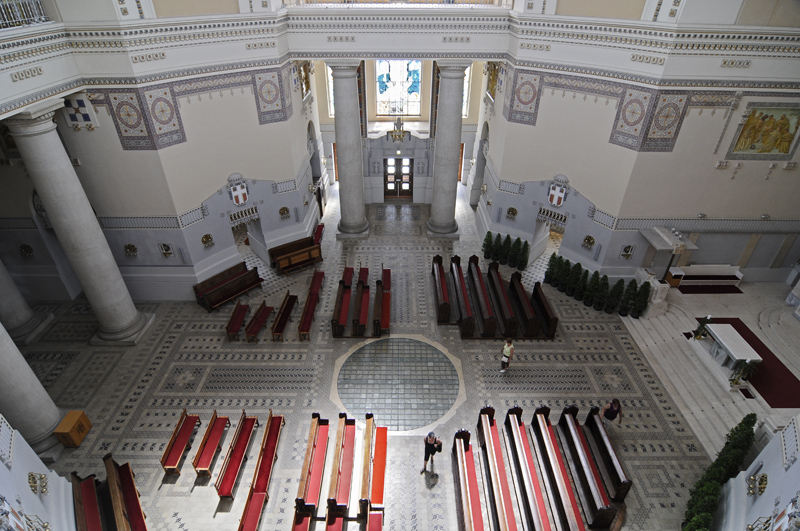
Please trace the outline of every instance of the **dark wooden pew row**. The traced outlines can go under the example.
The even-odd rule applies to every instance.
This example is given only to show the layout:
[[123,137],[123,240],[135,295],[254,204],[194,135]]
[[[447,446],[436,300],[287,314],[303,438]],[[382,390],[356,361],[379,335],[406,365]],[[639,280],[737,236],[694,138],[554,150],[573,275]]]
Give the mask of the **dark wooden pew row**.
[[450,322],[451,308],[450,300],[446,278],[444,272],[442,256],[437,254],[433,259],[432,264],[432,273],[434,285],[434,300],[436,305],[437,323],[442,324],[446,324]]
[[373,337],[379,337],[382,335],[381,320],[383,296],[383,287],[382,280],[377,280],[373,306],[373,319],[372,317],[373,328],[372,333]]
[[309,289],[309,293],[318,294],[323,286],[325,277],[325,271],[315,271],[312,277],[311,283]]
[[461,338],[471,338],[474,334],[475,321],[470,304],[466,284],[461,266],[461,260],[459,256],[452,256],[450,270],[455,287],[454,298],[458,309]]
[[261,303],[245,328],[246,337],[248,342],[257,342],[257,337],[262,328],[264,327],[268,319],[273,312],[274,308],[271,306],[267,306],[265,300]]
[[531,430],[539,466],[545,477],[550,501],[551,513],[555,521],[557,529],[571,531],[586,531],[578,504],[569,482],[567,468],[559,451],[559,447],[554,430],[549,420],[550,409],[546,407],[536,408],[531,424]]
[[579,500],[583,507],[583,513],[589,526],[594,527],[606,528],[610,526],[616,515],[616,508],[611,505],[598,470],[591,455],[584,433],[577,420],[578,407],[573,406],[563,408],[558,427],[563,451],[572,474],[573,482]]
[[90,475],[85,478],[81,478],[76,472],[72,472],[71,477],[76,525],[77,531],[103,531],[101,511],[97,490],[97,482],[94,474]]
[[230,445],[217,480],[215,484],[215,488],[219,497],[224,497],[233,498],[233,489],[242,467],[242,463],[245,458],[253,433],[258,425],[258,420],[257,416],[247,416],[244,409],[240,418],[234,435]]
[[483,407],[480,412],[477,427],[479,441],[483,450],[488,469],[489,497],[492,514],[496,528],[501,531],[513,531],[517,530],[516,518],[514,514],[513,504],[503,457],[501,445],[495,417],[495,410],[490,407]]
[[370,513],[384,510],[384,492],[386,465],[388,427],[377,427],[372,413],[367,413],[366,418],[366,424],[363,454],[361,493],[359,500],[359,514],[363,517],[369,518]]
[[477,478],[469,431],[460,429],[455,435],[452,450],[455,460],[455,467],[458,476],[456,483],[458,496],[460,503],[460,512],[461,528],[467,531],[483,531],[484,529],[481,507],[481,493]]
[[239,526],[237,531],[258,531],[259,525],[264,507],[269,498],[268,493],[268,488],[277,454],[277,447],[279,442],[281,431],[285,421],[283,415],[273,415],[271,409],[269,411],[255,472]]
[[497,302],[497,313],[502,334],[506,337],[513,337],[517,335],[518,321],[508,296],[508,292],[503,281],[499,271],[499,263],[493,262],[489,265],[488,272],[488,278],[491,291],[494,295]]
[[530,301],[531,305],[535,312],[546,337],[551,339],[555,337],[558,319],[545,295],[540,283],[536,281]]
[[288,322],[290,320],[291,314],[297,302],[297,296],[293,294],[292,296],[288,290],[277,313],[271,329],[273,341],[283,341],[283,333]]
[[391,309],[391,269],[382,268],[382,282],[383,288],[380,318],[380,324],[382,333],[390,333]]
[[543,333],[540,329],[539,321],[530,302],[529,298],[521,280],[521,275],[518,271],[511,275],[509,288],[510,294],[510,298],[516,305],[519,310],[517,313],[518,321],[525,336],[534,338]]
[[250,309],[249,304],[243,304],[237,300],[226,327],[227,336],[229,341],[239,340],[239,333],[241,328]]
[[588,414],[583,426],[584,432],[588,435],[587,439],[610,498],[616,502],[623,502],[632,485],[632,481],[625,472],[607,434],[599,413],[600,409],[594,406]]
[[494,337],[496,332],[497,320],[490,305],[488,292],[478,263],[478,257],[474,255],[469,258],[469,284],[475,296],[477,303],[476,319],[480,334],[485,337]]
[[322,260],[320,244],[314,242],[314,237],[306,237],[288,243],[271,248],[268,251],[272,267],[276,269],[278,274],[285,274],[295,272],[313,266],[318,262]]
[[314,315],[316,307],[319,301],[319,294],[324,278],[324,271],[315,271],[311,283],[298,327],[298,336],[300,341],[305,339],[310,341],[310,333],[311,325],[314,319]]
[[205,308],[210,312],[216,308],[256,287],[260,287],[263,280],[258,275],[257,269],[248,270],[244,261],[193,286],[194,291],[198,304]]
[[508,435],[509,453],[515,466],[521,508],[528,523],[528,528],[534,531],[556,531],[547,512],[548,501],[540,486],[538,470],[536,466],[529,442],[528,436],[522,416],[522,409],[517,406],[508,410],[505,422]]
[[189,442],[190,438],[196,427],[201,424],[199,415],[188,415],[184,408],[174,429],[170,439],[160,460],[162,467],[167,474],[180,474],[179,466],[183,456],[190,447]]
[[349,314],[349,308],[351,301],[351,287],[354,270],[352,267],[345,267],[341,280],[340,280],[334,307],[333,315],[331,320],[333,337],[343,337]]
[[352,321],[352,335],[358,337],[362,337],[365,333],[368,316],[370,291],[368,283],[368,268],[361,267],[359,271],[356,292],[355,303]]
[[210,469],[214,457],[217,451],[221,449],[221,441],[225,429],[230,426],[230,421],[228,416],[218,416],[216,410],[214,410],[194,459],[193,464],[197,476],[211,477]]
[[146,516],[142,509],[138,491],[135,484],[134,475],[129,463],[121,465],[115,462],[110,452],[103,459],[107,475],[107,482],[110,498],[112,503],[114,519],[117,531],[147,531],[145,520]]
[[318,246],[321,242],[323,236],[325,225],[324,223],[321,223],[316,226],[315,232],[313,238],[313,243]]
[[347,418],[346,413],[340,413],[337,431],[336,441],[333,448],[334,456],[327,506],[326,529],[333,531],[338,531],[342,529],[344,522],[347,517],[355,456],[355,442],[356,430],[355,419]]
[[295,523],[293,528],[295,531],[308,530],[321,500],[322,481],[329,437],[329,419],[321,419],[318,413],[313,413],[299,487],[295,503]]

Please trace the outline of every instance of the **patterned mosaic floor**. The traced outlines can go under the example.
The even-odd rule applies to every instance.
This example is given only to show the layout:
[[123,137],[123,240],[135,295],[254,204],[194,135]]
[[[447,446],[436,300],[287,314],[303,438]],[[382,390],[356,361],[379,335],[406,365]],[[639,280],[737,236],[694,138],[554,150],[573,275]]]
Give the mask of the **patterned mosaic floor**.
[[[419,474],[423,457],[422,435],[434,429],[449,449],[453,434],[462,427],[474,431],[480,407],[492,404],[502,415],[515,404],[524,408],[526,422],[538,405],[548,405],[557,413],[568,404],[578,404],[581,418],[589,408],[617,396],[626,412],[622,425],[615,425],[610,435],[635,485],[627,499],[626,530],[655,531],[679,528],[689,487],[708,461],[681,415],[618,318],[591,310],[545,287],[561,322],[554,342],[516,341],[516,356],[507,374],[499,373],[500,341],[461,341],[455,326],[437,326],[431,304],[430,265],[433,255],[478,255],[482,239],[475,228],[474,213],[460,194],[457,213],[461,240],[427,240],[423,226],[429,212],[427,205],[391,204],[370,207],[371,235],[367,241],[336,241],[334,230],[326,231],[322,244],[326,278],[310,342],[300,342],[291,330],[285,342],[227,342],[224,330],[230,308],[210,314],[192,302],[143,303],[137,306],[156,315],[156,320],[140,344],[127,349],[87,345],[95,321],[85,302],[36,305],[56,313],[56,321],[40,340],[22,350],[59,407],[85,410],[95,425],[80,448],[67,450],[55,468],[59,473],[102,474],[102,456],[111,451],[119,462],[131,461],[151,531],[237,529],[257,459],[257,442],[251,445],[232,503],[218,500],[211,480],[197,480],[190,464],[194,449],[189,451],[180,476],[165,477],[158,462],[183,407],[200,415],[203,425],[194,437],[195,450],[213,410],[237,420],[243,409],[264,419],[270,409],[287,417],[260,530],[289,531],[311,413],[319,412],[323,418],[335,419],[346,403],[360,422],[365,407],[376,411],[377,423],[390,425],[385,529],[395,531],[424,529],[453,530],[458,525],[451,459],[446,451],[436,460],[435,474]],[[411,351],[396,351],[395,368],[412,363],[420,381],[431,382],[427,395],[438,402],[455,404],[426,416],[410,414],[407,420],[382,419],[376,404],[385,397],[394,411],[419,405],[427,394],[394,396],[394,383],[373,384],[380,397],[367,399],[369,386],[346,380],[363,360],[348,356],[373,340],[332,339],[328,316],[332,313],[337,281],[345,264],[378,270],[383,265],[393,270],[392,338],[416,339],[446,354],[453,369],[402,358]],[[301,298],[294,318],[297,323],[311,278],[311,271],[278,278],[242,246],[246,261],[261,270],[264,288],[250,293],[249,302],[278,306],[287,289]],[[542,275],[547,254],[525,271],[523,281],[528,288]],[[338,220],[338,200],[329,201],[324,222],[332,230]],[[222,443],[225,451],[236,428],[232,425]],[[363,388],[362,396],[345,397],[347,392]],[[213,471],[218,472],[224,455],[217,456]],[[253,439],[260,441],[264,427],[262,422]]]

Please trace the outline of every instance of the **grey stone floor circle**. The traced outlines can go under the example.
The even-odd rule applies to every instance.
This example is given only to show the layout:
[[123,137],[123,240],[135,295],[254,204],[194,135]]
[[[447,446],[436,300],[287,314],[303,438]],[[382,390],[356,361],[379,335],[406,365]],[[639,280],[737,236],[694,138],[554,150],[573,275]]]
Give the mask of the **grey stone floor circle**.
[[393,431],[406,431],[433,424],[444,416],[454,404],[458,395],[460,383],[457,371],[450,359],[438,349],[422,341],[404,338],[389,338],[370,343],[356,350],[345,361],[338,375],[337,391],[346,409],[357,419],[363,419],[366,413],[374,413],[377,425],[386,426]]

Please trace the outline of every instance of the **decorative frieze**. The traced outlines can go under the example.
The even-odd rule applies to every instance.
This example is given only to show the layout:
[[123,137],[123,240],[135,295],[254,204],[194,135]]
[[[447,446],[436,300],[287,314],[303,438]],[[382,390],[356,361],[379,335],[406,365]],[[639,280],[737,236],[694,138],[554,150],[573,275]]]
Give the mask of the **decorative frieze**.
[[471,41],[470,36],[465,36],[446,36],[442,37],[442,43],[470,43]]
[[550,44],[540,43],[524,42],[520,42],[519,47],[521,49],[531,50],[550,51]]
[[246,49],[250,50],[251,49],[257,49],[276,48],[276,41],[260,41],[262,42],[248,43],[246,45]]
[[11,73],[11,78],[13,82],[21,81],[22,80],[31,78],[43,74],[43,70],[41,66],[36,66],[38,67],[34,67]]
[[166,57],[166,53],[162,51],[158,52],[143,54],[135,55],[131,56],[132,62],[137,63],[156,60],[165,59]]
[[328,42],[337,43],[351,43],[356,41],[356,37],[354,35],[346,36],[341,36],[335,35],[333,36],[328,36],[327,39]]
[[751,64],[750,60],[725,59],[724,59],[721,63],[721,67],[745,68],[749,68]]
[[653,64],[663,65],[665,61],[665,57],[661,57],[639,54],[631,54],[631,61],[648,63]]

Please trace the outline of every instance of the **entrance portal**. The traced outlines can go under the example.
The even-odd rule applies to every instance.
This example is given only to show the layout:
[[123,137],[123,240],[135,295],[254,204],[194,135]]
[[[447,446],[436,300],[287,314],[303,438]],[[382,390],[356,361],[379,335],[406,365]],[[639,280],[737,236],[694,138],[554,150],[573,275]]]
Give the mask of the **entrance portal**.
[[413,158],[388,158],[384,159],[384,199],[411,199],[413,196]]

